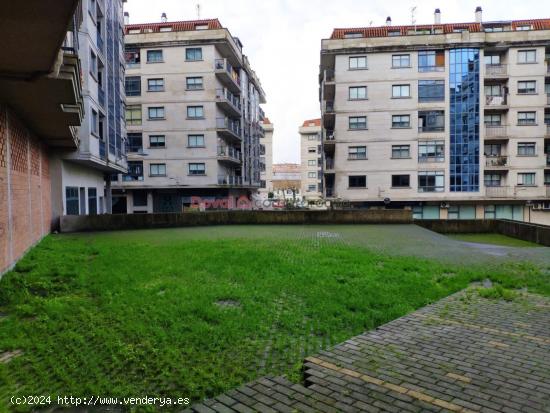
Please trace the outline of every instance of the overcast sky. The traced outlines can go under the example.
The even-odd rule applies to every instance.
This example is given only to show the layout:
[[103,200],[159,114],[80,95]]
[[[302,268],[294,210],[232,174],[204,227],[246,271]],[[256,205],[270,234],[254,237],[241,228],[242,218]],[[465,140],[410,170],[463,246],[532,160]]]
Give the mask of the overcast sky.
[[177,0],[128,0],[124,9],[130,13],[130,23],[158,22],[162,13],[166,11],[169,21],[197,19],[196,5],[201,4],[201,18],[219,18],[223,26],[229,29],[233,36],[239,37],[244,46],[244,53],[249,56],[253,68],[257,73],[267,94],[267,104],[263,106],[266,114],[275,125],[274,146],[274,162],[298,162],[300,157],[298,128],[304,120],[320,117],[317,80],[321,39],[329,37],[333,28],[377,26],[384,25],[387,16],[391,16],[394,25],[411,24],[411,7],[417,6],[416,19],[418,24],[431,24],[435,7],[441,9],[443,23],[473,21],[475,6],[482,6],[484,20],[502,20],[550,17],[550,2],[546,0],[388,0]]

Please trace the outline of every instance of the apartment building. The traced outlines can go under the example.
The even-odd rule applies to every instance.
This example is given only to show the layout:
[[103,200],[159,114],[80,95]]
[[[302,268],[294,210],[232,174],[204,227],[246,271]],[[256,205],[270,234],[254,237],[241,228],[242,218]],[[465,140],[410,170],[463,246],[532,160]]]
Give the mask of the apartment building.
[[55,218],[64,215],[93,215],[111,212],[111,192],[109,183],[111,174],[126,171],[124,109],[124,82],[123,25],[123,0],[82,0],[79,5],[82,21],[75,36],[68,37],[63,50],[77,55],[81,63],[81,79],[82,83],[84,119],[78,133],[78,144],[76,148],[54,154],[51,159],[52,189],[52,210]]
[[299,129],[301,158],[301,192],[306,202],[313,201],[318,201],[322,199],[322,156],[321,133],[321,119],[305,120],[303,124]]
[[482,18],[482,9],[477,8],[473,23],[441,24],[441,12],[436,10],[433,24],[409,26],[392,26],[390,17],[384,27],[335,29],[330,38],[322,41],[320,84],[322,117],[324,192],[327,197],[345,199],[357,207],[413,208],[415,218],[503,218],[549,223],[550,178],[550,19],[486,22]]
[[[276,200],[283,201],[288,201],[297,203],[301,203],[303,195],[301,191],[302,185],[301,177],[302,179],[301,164],[285,163],[280,164],[273,164],[273,170],[272,179],[274,198]],[[279,206],[283,206],[283,204],[279,204]]]
[[258,198],[260,201],[264,201],[268,199],[270,193],[273,193],[273,140],[274,126],[269,119],[270,118],[265,117],[261,124],[264,134],[261,140],[260,154],[260,163],[261,169],[260,174],[261,186],[258,192]]
[[[10,56],[0,60],[0,275],[7,270],[31,247],[50,231],[52,220],[52,182],[54,178],[49,156],[62,151],[75,150],[78,146],[78,128],[83,118],[83,102],[80,78],[80,62],[76,53],[76,47],[68,48],[67,43],[76,36],[76,32],[83,18],[78,0],[59,0],[55,7],[41,0],[28,0],[24,2],[4,2],[0,19],[0,34],[4,56]],[[25,16],[25,24],[21,24],[21,16]]]
[[120,175],[112,184],[116,191],[115,213],[180,212],[200,199],[208,201],[229,200],[235,201],[242,196],[251,197],[261,186],[261,142],[264,133],[260,123],[265,116],[259,104],[265,103],[265,93],[243,50],[243,45],[217,19],[171,22],[163,15],[160,23],[126,25],[126,123],[128,131],[128,173]]

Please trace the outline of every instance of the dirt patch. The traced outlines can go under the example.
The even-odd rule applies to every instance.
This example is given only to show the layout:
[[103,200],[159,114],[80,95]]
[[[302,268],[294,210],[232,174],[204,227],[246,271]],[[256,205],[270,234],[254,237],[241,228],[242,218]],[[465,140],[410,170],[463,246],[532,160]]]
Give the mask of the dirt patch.
[[9,362],[13,359],[22,355],[24,351],[18,350],[13,350],[15,351],[11,351],[5,352],[0,354],[0,363],[1,363],[5,364]]
[[221,300],[215,302],[215,305],[221,308],[239,308],[241,307],[241,303],[239,301],[233,300]]

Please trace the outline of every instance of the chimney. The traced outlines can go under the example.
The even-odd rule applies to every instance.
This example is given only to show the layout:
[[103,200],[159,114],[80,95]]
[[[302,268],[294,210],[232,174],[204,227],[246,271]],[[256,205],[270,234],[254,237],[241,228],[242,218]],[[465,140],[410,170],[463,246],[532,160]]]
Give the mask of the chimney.
[[167,17],[166,13],[162,13],[161,17],[161,21],[162,23],[166,23],[167,21]]
[[124,12],[124,24],[127,25],[129,24],[129,12]]
[[482,23],[482,8],[479,6],[478,6],[475,11],[475,19],[476,23]]
[[441,24],[441,12],[439,8],[436,8],[434,14],[434,24],[438,25]]
[[392,24],[392,20],[390,16],[388,16],[386,20],[386,24],[387,26],[391,26]]

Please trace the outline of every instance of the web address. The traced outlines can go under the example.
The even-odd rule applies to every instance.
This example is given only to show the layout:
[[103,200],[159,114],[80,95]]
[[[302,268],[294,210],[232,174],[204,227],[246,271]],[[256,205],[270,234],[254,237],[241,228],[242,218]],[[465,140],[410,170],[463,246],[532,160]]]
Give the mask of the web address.
[[10,400],[12,405],[44,406],[52,404],[52,400],[56,401],[58,406],[72,406],[76,407],[83,406],[113,406],[117,405],[124,406],[156,406],[163,407],[189,405],[191,399],[182,397],[172,398],[174,397],[153,397],[149,396],[139,397],[125,397],[121,398],[115,397],[107,397],[93,396],[89,397],[59,396],[53,398],[49,396],[12,396]]

